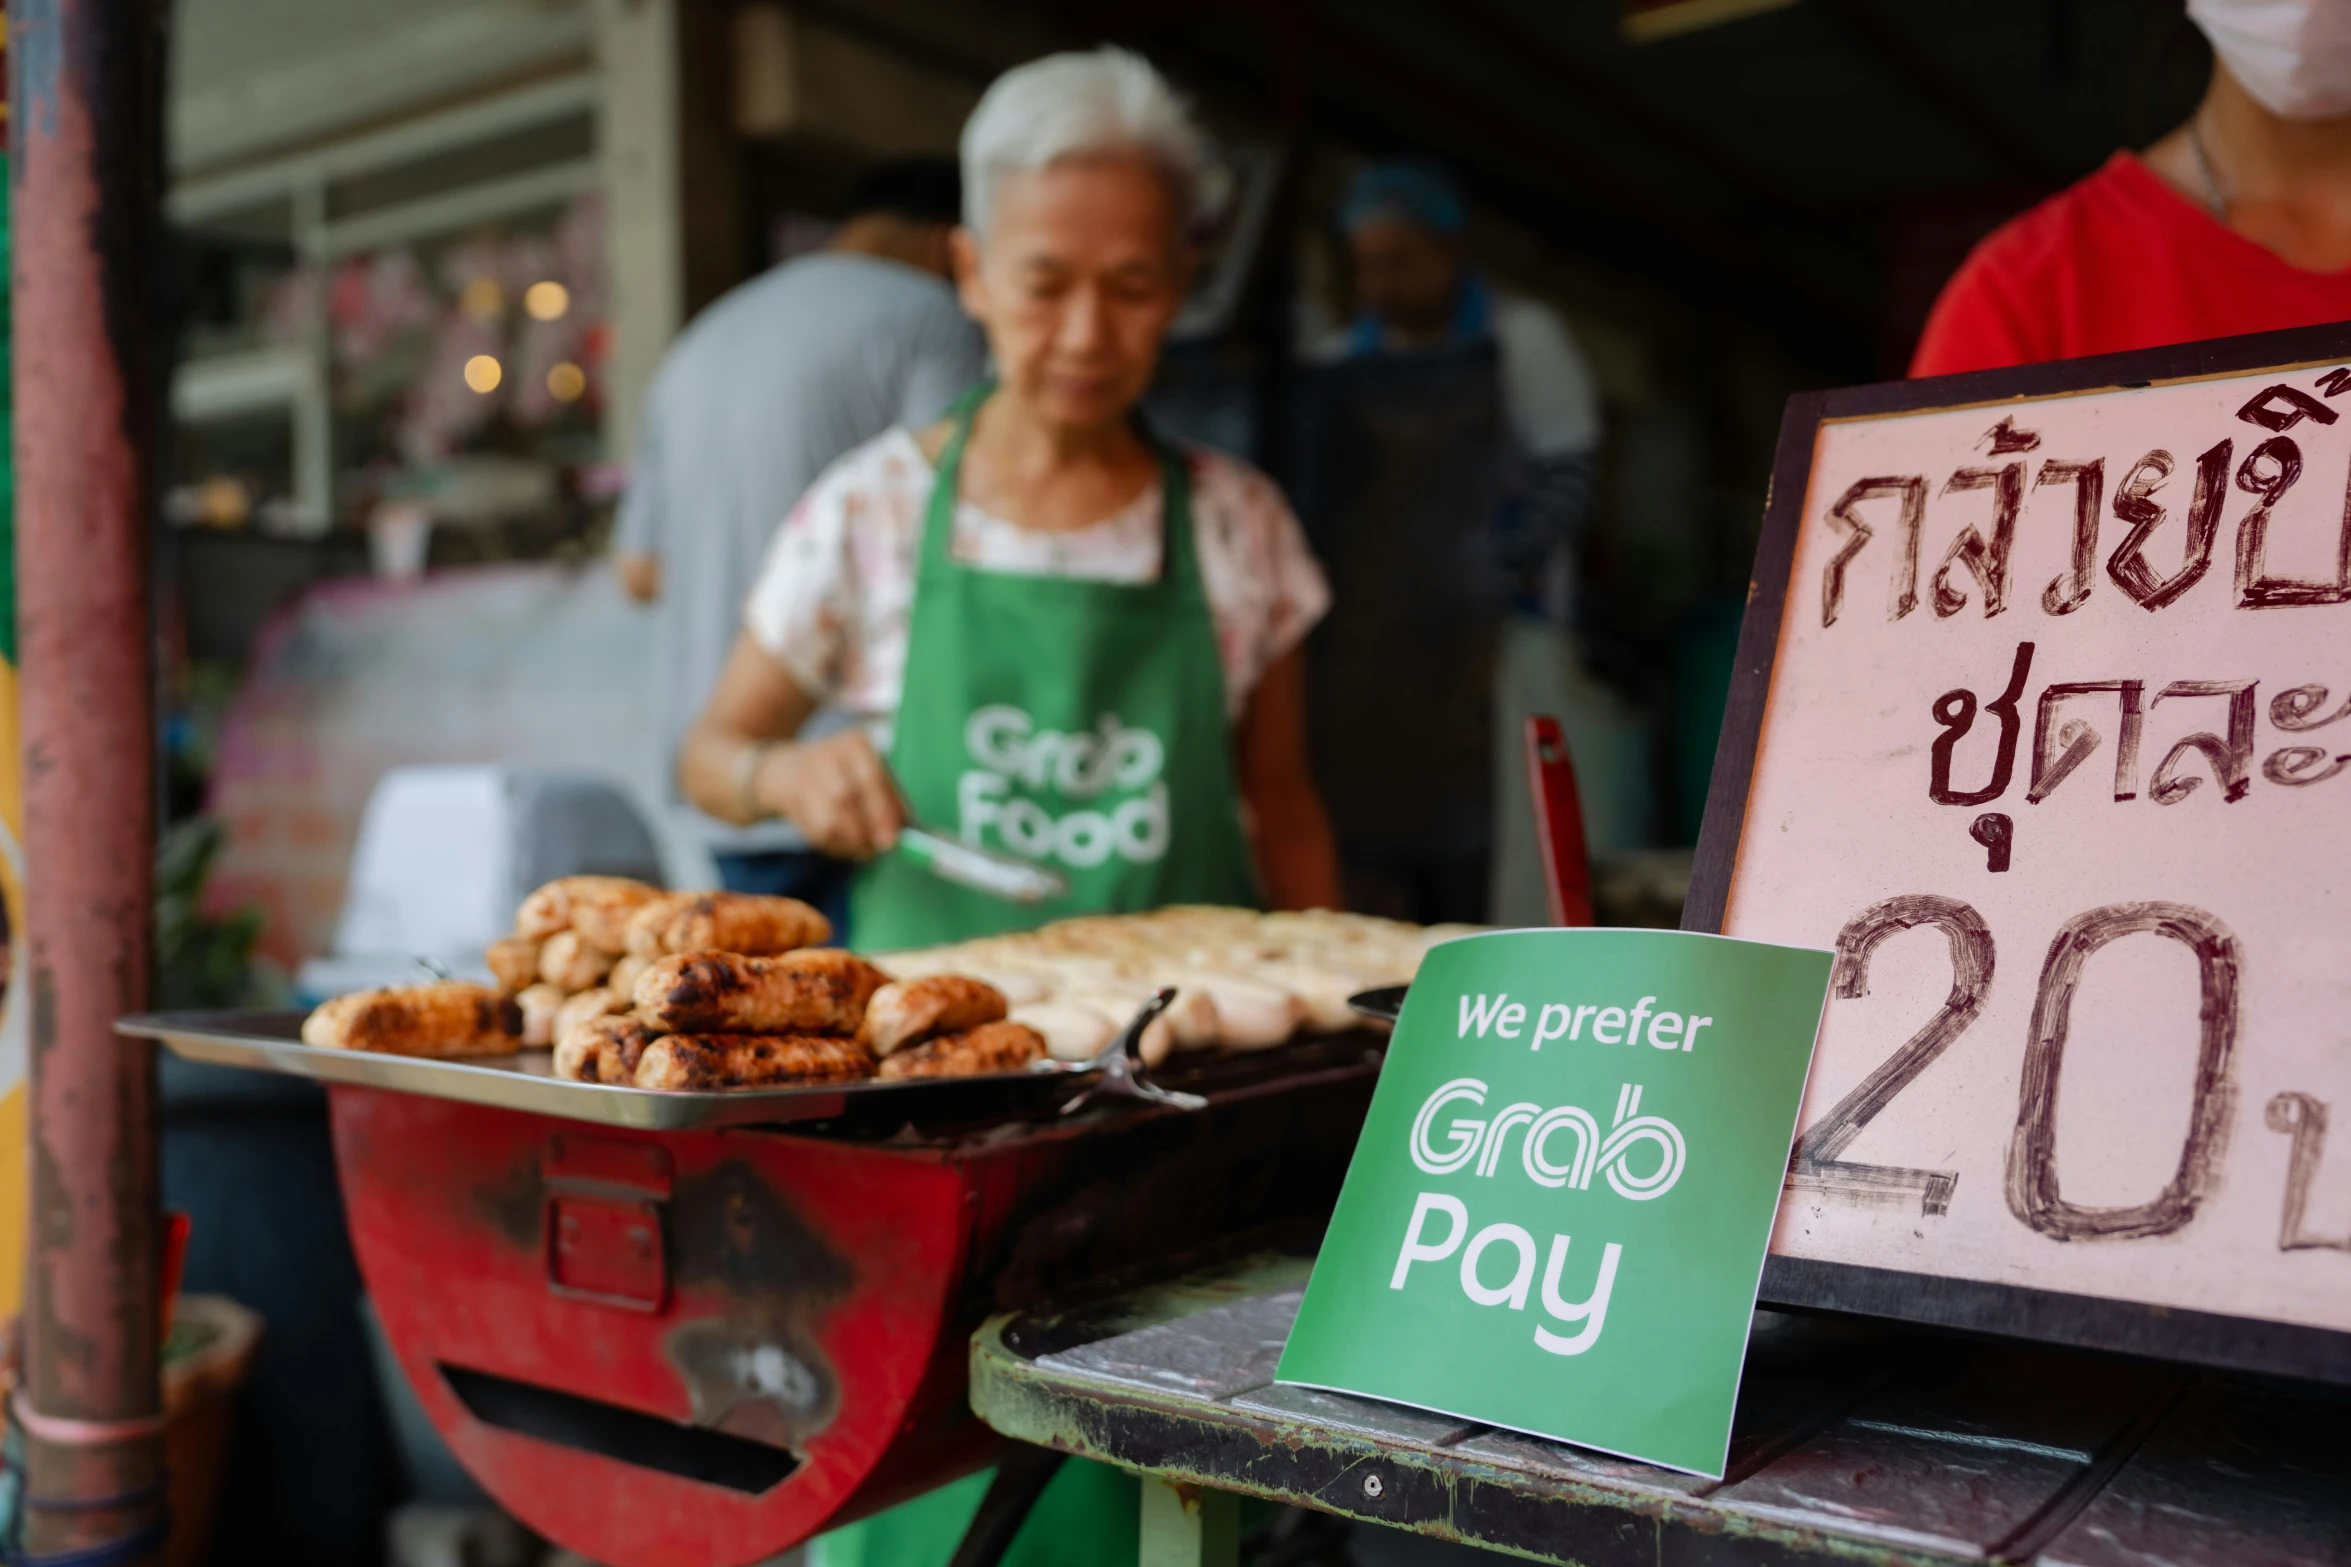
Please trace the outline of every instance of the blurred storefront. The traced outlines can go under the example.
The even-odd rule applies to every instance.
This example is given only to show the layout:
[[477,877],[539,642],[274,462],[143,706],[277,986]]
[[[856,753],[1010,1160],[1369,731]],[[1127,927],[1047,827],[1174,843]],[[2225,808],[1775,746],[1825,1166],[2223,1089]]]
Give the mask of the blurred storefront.
[[[641,394],[663,349],[692,311],[762,265],[819,244],[858,169],[878,155],[949,151],[980,83],[771,4],[724,8],[657,0],[441,0],[392,12],[343,0],[189,0],[176,19],[169,213],[182,265],[164,497],[173,815],[207,811],[227,827],[204,899],[217,912],[254,907],[271,972],[288,973],[330,937],[359,811],[376,777],[393,762],[502,761],[595,767],[626,784],[654,819],[661,791],[647,693],[651,628],[604,581],[599,564]],[[503,676],[526,689],[505,712],[568,716],[569,722],[502,721],[481,699]],[[469,581],[470,567],[497,567],[503,589]],[[680,840],[678,874],[702,869]]]

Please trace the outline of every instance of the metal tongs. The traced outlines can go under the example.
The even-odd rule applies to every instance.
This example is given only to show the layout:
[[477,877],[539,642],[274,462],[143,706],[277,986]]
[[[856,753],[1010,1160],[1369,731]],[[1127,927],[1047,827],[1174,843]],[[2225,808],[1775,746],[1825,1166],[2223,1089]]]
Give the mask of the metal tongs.
[[1017,904],[1031,904],[1062,897],[1069,891],[1066,879],[1056,872],[1011,855],[974,846],[919,825],[908,824],[899,830],[898,848],[940,878]]
[[1158,991],[1118,1036],[1112,1040],[1086,1065],[1099,1074],[1087,1089],[1063,1106],[1061,1113],[1066,1116],[1098,1098],[1129,1098],[1194,1112],[1207,1107],[1209,1101],[1202,1095],[1162,1089],[1141,1076],[1140,1042],[1147,1029],[1167,1009],[1179,992],[1172,986]]

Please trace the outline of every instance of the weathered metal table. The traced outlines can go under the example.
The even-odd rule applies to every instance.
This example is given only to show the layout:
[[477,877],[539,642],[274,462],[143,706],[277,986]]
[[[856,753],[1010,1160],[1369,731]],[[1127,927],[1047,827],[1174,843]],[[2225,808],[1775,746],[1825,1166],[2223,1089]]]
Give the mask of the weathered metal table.
[[1143,1567],[1233,1562],[1238,1496],[1255,1496],[1555,1562],[1617,1567],[1633,1564],[1930,1563],[1993,1561],[2051,1567],[2255,1567],[2351,1563],[2351,1398],[2322,1392],[2085,1354],[1990,1343],[1852,1321],[1759,1312],[1725,1480],[1716,1482],[1398,1406],[1271,1384],[1309,1263],[1305,1258],[1257,1257],[1224,1269],[1069,1310],[997,1316],[973,1340],[973,1407],[1002,1434],[1143,1472]]

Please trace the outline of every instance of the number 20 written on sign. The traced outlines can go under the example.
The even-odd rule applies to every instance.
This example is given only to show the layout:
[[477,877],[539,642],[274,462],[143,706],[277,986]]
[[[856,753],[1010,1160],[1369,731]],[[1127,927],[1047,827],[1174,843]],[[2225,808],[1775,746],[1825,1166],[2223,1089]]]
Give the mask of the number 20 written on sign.
[[[2007,1148],[2004,1194],[2009,1210],[2026,1226],[2055,1240],[2128,1239],[2174,1233],[2187,1225],[2217,1184],[2235,1104],[2232,1068],[2240,1017],[2242,955],[2236,937],[2212,914],[2180,903],[2145,901],[2110,905],[2076,915],[2061,926],[2044,958],[2028,1030],[2017,1117]],[[2187,1126],[2172,1177],[2150,1201],[2103,1208],[2069,1202],[2061,1194],[2056,1147],[2056,1108],[2076,992],[2089,959],[2110,942],[2131,934],[2154,934],[2184,945],[2198,963],[2199,1028]],[[1830,994],[1848,1000],[1867,996],[1871,956],[1886,938],[1920,926],[1939,928],[1948,940],[1953,977],[1950,992],[1931,1018],[1803,1132],[1790,1163],[1790,1189],[1866,1202],[1905,1201],[1914,1193],[1927,1217],[1947,1213],[1958,1173],[1845,1161],[1839,1156],[1863,1129],[1972,1026],[1989,992],[1996,957],[1994,937],[1982,916],[1968,903],[1919,893],[1883,900],[1849,921],[1837,938]],[[2351,1239],[2312,1236],[2303,1221],[2326,1135],[2327,1107],[2308,1094],[2278,1094],[2266,1109],[2267,1126],[2294,1138],[2278,1243],[2282,1250],[2325,1248],[2351,1252]]]

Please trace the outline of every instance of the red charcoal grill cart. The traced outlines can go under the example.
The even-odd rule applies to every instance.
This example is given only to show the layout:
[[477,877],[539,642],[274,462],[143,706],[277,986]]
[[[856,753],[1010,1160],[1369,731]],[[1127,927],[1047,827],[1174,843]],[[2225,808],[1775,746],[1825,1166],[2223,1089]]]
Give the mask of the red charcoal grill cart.
[[[752,1562],[982,1466],[1002,1444],[968,1409],[970,1336],[986,1315],[1130,1287],[1252,1245],[1313,1243],[1335,1200],[1378,1074],[1380,1038],[1364,1032],[1296,1043],[1261,1055],[1196,1058],[1168,1085],[1205,1094],[1199,1109],[1114,1098],[1075,1104],[1085,1079],[1032,1073],[935,1085],[661,1096],[549,1080],[543,1064],[527,1070],[309,1049],[297,1043],[300,1015],[223,1013],[129,1017],[117,1027],[196,1059],[328,1078],[338,1172],[356,1252],[383,1329],[430,1418],[460,1460],[498,1501],[543,1536],[612,1567],[719,1567]],[[1590,923],[1590,886],[1572,769],[1557,723],[1529,720],[1526,751],[1554,923]],[[624,1125],[617,1120],[692,1118],[697,1104],[731,1125]]]
[[1215,1250],[1285,1233],[1310,1243],[1336,1196],[1377,1072],[1376,1038],[1353,1034],[1205,1068],[1206,1109],[1188,1111],[1127,1103],[929,1124],[896,1108],[863,1121],[838,1099],[808,1106],[834,1119],[777,1126],[642,1131],[372,1087],[331,1086],[333,1136],[350,1227],[368,1289],[405,1374],[458,1458],[502,1505],[543,1536],[615,1567],[700,1567],[754,1561],[987,1463],[999,1443],[968,1411],[968,1338],[986,1313],[1078,1293],[1089,1280],[1172,1272]]

